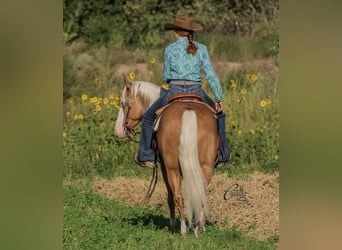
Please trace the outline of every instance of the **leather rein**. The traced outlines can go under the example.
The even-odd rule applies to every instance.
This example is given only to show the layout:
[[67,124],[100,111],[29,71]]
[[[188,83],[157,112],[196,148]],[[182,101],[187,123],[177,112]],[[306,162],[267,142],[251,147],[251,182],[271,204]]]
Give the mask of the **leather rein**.
[[127,118],[128,118],[131,108],[131,102],[122,102],[121,100],[120,104],[121,108],[122,108],[124,113],[124,117],[122,125],[124,128],[125,134],[129,140],[130,140],[132,141],[137,143],[140,142],[133,137],[136,136],[141,133],[134,130],[134,128],[129,127],[128,124]]
[[[128,126],[127,118],[128,118],[130,110],[131,110],[131,102],[122,102],[121,100],[120,105],[124,112],[124,117],[122,126],[124,127],[125,133],[129,141],[130,140],[138,143],[140,142],[132,137],[135,136],[139,134],[139,132],[137,132],[132,128]],[[152,176],[148,190],[143,200],[142,199],[142,204],[145,205],[148,203],[155,189],[157,182],[157,168],[156,166],[153,170]]]

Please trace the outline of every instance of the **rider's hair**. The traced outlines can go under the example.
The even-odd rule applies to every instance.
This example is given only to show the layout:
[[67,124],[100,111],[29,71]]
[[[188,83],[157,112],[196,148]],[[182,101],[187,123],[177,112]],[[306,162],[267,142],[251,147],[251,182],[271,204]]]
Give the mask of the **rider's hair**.
[[197,48],[193,42],[193,36],[194,36],[192,31],[176,30],[175,32],[179,35],[183,37],[187,37],[189,41],[189,44],[186,50],[187,52],[188,53],[194,55],[196,54]]

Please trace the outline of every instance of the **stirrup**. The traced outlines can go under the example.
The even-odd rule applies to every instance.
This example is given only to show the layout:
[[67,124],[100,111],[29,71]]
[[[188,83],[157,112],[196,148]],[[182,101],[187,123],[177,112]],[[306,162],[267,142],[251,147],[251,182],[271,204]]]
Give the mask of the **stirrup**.
[[222,168],[225,164],[231,160],[231,153],[229,156],[229,159],[225,161],[218,161],[218,159],[215,165],[214,168]]
[[138,158],[138,154],[135,154],[134,159],[135,163],[140,166],[144,168],[152,168],[152,169],[156,167],[155,163],[151,161],[139,161]]
[[215,168],[222,168],[226,162],[217,162],[217,165],[216,163]]

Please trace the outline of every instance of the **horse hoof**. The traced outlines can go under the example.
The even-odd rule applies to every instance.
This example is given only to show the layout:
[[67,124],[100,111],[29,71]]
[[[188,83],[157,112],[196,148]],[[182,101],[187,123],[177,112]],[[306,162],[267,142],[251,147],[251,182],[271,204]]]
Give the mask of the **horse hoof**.
[[185,221],[181,221],[181,234],[183,235],[187,234],[187,227]]
[[199,227],[197,225],[194,231],[195,236],[196,238],[199,237],[200,231]]

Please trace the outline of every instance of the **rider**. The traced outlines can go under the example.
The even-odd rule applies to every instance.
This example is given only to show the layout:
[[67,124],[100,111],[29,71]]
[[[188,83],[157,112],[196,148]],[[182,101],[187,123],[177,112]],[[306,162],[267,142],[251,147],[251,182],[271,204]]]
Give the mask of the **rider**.
[[[164,27],[165,30],[175,30],[176,42],[173,43],[166,47],[164,54],[164,62],[162,79],[169,84],[169,91],[161,91],[161,95],[144,114],[142,120],[142,130],[138,152],[134,158],[135,162],[142,167],[154,168],[156,160],[156,153],[152,146],[152,131],[154,122],[156,118],[156,111],[160,108],[168,103],[168,98],[176,94],[185,93],[194,93],[202,96],[203,101],[207,103],[217,111],[217,116],[219,132],[221,141],[218,159],[216,167],[220,167],[230,159],[230,150],[225,132],[225,113],[223,113],[223,107],[222,102],[223,96],[220,82],[212,66],[206,46],[197,42],[193,41],[194,31],[198,31],[204,29],[201,25],[192,21],[190,17],[176,17],[174,23],[167,23]],[[215,97],[215,102],[202,90],[201,85],[202,78],[200,72],[203,69],[210,88]]]

